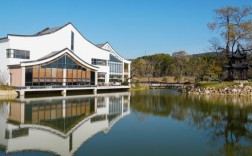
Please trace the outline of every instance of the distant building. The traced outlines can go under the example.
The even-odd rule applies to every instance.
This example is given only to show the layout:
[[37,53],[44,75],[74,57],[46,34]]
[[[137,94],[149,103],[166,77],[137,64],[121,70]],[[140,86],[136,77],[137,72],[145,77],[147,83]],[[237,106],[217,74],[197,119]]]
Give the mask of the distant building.
[[9,34],[4,38],[0,38],[0,67],[1,73],[7,73],[8,84],[12,86],[37,86],[60,85],[93,85],[114,83],[119,83],[125,81],[129,81],[130,75],[130,66],[131,62],[122,57],[113,49],[109,43],[95,45],[89,41],[74,27],[72,23],[69,23],[63,26],[52,28],[47,28],[33,35],[19,35]]
[[224,68],[228,70],[228,76],[227,80],[248,80],[248,70],[250,66],[248,61],[247,58],[247,51],[251,51],[250,50],[246,50],[244,49],[238,44],[235,52],[231,52],[230,53],[229,48],[225,48],[227,49],[226,55],[228,60],[228,64],[223,66],[225,67]]

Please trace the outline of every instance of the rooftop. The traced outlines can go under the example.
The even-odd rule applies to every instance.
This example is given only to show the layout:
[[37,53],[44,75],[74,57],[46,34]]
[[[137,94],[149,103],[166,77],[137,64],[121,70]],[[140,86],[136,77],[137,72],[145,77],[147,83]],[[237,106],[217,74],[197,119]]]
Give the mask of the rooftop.
[[50,28],[48,27],[35,34],[36,35],[41,35],[50,34],[55,32],[65,26],[60,26],[62,27],[56,27]]

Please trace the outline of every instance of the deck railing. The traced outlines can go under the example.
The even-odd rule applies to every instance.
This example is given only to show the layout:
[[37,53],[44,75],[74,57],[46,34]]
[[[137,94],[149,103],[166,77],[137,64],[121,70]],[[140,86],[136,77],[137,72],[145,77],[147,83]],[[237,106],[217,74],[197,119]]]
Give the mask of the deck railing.
[[94,87],[98,87],[95,85],[65,85],[67,86],[59,85],[56,85],[52,86],[32,86],[18,87],[12,87],[17,90],[28,89],[43,89],[58,88],[81,88]]

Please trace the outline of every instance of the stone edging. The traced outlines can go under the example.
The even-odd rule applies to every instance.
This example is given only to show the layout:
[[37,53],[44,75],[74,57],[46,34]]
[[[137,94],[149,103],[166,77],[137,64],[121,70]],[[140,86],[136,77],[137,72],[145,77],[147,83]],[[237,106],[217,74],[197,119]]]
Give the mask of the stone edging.
[[180,89],[180,90],[182,93],[195,94],[203,94],[208,95],[212,94],[217,95],[230,95],[247,96],[252,96],[252,86],[234,85],[232,86],[227,86],[222,88],[208,87],[203,88],[199,87],[190,86],[186,86]]

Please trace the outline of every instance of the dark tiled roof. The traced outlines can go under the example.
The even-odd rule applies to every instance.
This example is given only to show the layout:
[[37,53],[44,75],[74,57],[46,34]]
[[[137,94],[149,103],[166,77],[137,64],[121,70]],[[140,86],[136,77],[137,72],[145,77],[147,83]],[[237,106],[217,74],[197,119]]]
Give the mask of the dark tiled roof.
[[9,38],[6,37],[2,37],[4,38],[0,38],[0,40],[5,40]]
[[24,61],[21,63],[28,63],[35,62],[47,59],[54,56],[55,55],[56,55],[61,52],[69,48],[65,48],[65,49],[59,51],[55,51],[48,54],[36,60]]
[[107,42],[106,43],[98,44],[96,44],[97,47],[102,48]]
[[24,35],[12,34],[8,34],[7,36],[11,35],[9,36],[14,36],[29,37],[40,36],[53,33],[61,29],[70,24],[72,25],[72,23],[70,22],[68,23],[63,26],[50,28],[49,27],[42,30],[35,34],[31,35]]
[[234,58],[243,59],[241,58],[246,58],[246,53],[243,53],[239,51],[238,51],[234,53],[233,56]]
[[37,60],[37,61],[46,59],[51,57],[63,51],[56,51],[49,53],[49,54],[42,57],[38,59]]
[[62,28],[62,26],[60,27],[49,28],[49,27],[44,29],[41,31],[35,34],[36,35],[42,35],[49,34],[53,33]]

